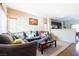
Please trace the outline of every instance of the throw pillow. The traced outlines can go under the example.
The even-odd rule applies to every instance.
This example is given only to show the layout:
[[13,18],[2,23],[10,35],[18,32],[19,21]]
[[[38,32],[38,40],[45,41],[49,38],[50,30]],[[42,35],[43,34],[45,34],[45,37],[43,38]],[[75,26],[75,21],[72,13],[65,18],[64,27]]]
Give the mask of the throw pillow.
[[11,35],[14,41],[16,38],[16,37],[13,33],[9,33],[10,37]]
[[24,31],[23,34],[24,38],[22,39],[26,39],[27,35]]
[[19,38],[23,39],[23,34],[20,32],[16,33],[13,33],[14,40],[16,39],[20,39]]
[[12,42],[9,38],[9,37],[4,35],[0,35],[0,44],[11,44]]
[[20,39],[15,39],[13,42],[13,44],[21,44],[25,43],[24,40]]
[[1,35],[8,37],[12,42],[13,40],[13,38],[10,34],[4,33]]

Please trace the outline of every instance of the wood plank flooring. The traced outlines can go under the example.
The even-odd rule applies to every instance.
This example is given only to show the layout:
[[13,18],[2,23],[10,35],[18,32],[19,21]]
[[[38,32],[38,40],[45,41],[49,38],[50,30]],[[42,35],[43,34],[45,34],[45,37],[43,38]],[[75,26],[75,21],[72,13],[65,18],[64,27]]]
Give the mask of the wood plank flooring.
[[79,56],[79,42],[75,43],[77,44],[72,44],[67,48],[59,54],[57,55],[60,56]]

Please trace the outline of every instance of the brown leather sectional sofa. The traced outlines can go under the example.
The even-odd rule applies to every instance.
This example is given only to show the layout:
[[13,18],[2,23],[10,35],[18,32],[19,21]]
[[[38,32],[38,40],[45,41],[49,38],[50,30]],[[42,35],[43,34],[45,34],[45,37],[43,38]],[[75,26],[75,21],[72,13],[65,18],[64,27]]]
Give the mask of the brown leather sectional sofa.
[[37,47],[37,43],[33,41],[33,42],[22,44],[0,44],[0,55],[3,56],[36,56]]

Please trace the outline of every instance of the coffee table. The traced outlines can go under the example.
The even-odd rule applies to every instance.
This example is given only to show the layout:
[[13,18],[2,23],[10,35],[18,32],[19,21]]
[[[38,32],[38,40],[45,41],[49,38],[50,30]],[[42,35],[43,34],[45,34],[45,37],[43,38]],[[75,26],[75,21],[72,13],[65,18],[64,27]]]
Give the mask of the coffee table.
[[51,46],[52,45],[54,45],[56,48],[56,40],[54,40],[47,42],[43,42],[39,43],[39,47],[41,51],[41,54],[43,54],[43,50]]

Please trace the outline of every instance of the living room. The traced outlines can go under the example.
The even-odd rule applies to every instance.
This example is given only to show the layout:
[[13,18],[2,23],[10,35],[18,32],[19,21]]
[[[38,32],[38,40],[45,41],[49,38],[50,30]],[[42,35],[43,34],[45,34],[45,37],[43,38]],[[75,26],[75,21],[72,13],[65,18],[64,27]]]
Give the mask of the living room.
[[[73,14],[76,13],[72,11],[71,12],[72,7],[73,9],[79,7],[79,6],[76,5],[76,4],[40,4],[42,5],[38,4],[17,4],[1,3],[0,5],[0,9],[1,13],[0,18],[4,20],[1,20],[1,24],[0,27],[1,27],[0,31],[1,35],[3,33],[9,33],[7,32],[14,33],[16,35],[22,32],[22,33],[26,32],[24,33],[29,32],[32,33],[30,34],[29,33],[28,34],[30,38],[31,36],[32,38],[33,39],[28,41],[32,41],[31,42],[35,40],[37,43],[38,46],[38,43],[42,41],[42,40],[47,41],[48,40],[43,40],[46,39],[48,39],[48,34],[51,33],[52,37],[53,40],[50,41],[49,39],[50,42],[47,42],[47,45],[50,45],[51,42],[51,45],[51,46],[46,47],[46,44],[40,43],[40,46],[39,47],[43,45],[44,45],[44,49],[45,47],[48,48],[43,51],[41,51],[37,48],[35,47],[37,46],[33,46],[37,49],[33,50],[37,52],[34,52],[34,55],[41,56],[56,56],[60,54],[67,48],[73,44],[77,43],[76,42],[75,40],[76,36],[76,31],[73,29],[71,29],[71,25],[75,20],[76,19],[77,22],[78,20],[75,18],[74,18],[70,17],[70,16],[73,12]],[[34,37],[33,38],[32,35],[31,34],[33,34],[35,34],[35,35],[34,36],[36,36],[37,31],[40,34],[39,32],[42,32],[42,34],[40,35],[45,36],[46,34],[46,37],[43,37],[41,41],[40,39],[40,36]],[[46,13],[42,14],[42,12],[52,11],[50,10],[52,8],[49,7],[50,6],[52,7],[53,11],[57,11],[55,12],[51,12],[52,14],[51,16],[50,12],[45,15],[45,14]],[[49,8],[49,10],[46,11],[44,10],[40,13],[39,12],[38,10],[40,9],[39,7],[41,7],[42,10],[43,8],[47,9]],[[37,11],[38,14],[36,14],[29,11],[36,11],[37,10]],[[62,13],[62,15],[66,15],[64,16],[58,16],[61,15],[60,13]],[[72,23],[68,22],[71,21],[73,19],[73,22]],[[42,16],[37,15],[39,14],[41,14]],[[32,50],[30,53],[33,53]],[[25,55],[29,55],[29,53],[27,54]],[[34,9],[35,7],[36,8],[38,9]],[[45,34],[45,35],[43,34],[44,32]],[[64,12],[67,11],[69,12]],[[28,39],[29,39],[29,38],[25,38]],[[54,44],[55,46],[52,45]],[[32,48],[27,48],[30,49]],[[29,50],[26,52],[27,53]],[[5,55],[7,54],[2,54]],[[73,6],[73,5],[75,6],[74,7]],[[32,8],[33,6],[34,8]],[[71,8],[69,8],[70,6]],[[55,13],[57,12],[57,14]],[[21,41],[20,39],[19,41]],[[70,55],[72,55],[71,53]],[[75,7],[76,6],[78,7],[76,7]],[[66,11],[63,11],[64,10]],[[52,16],[53,15],[55,16]],[[40,40],[37,40],[38,39]]]

